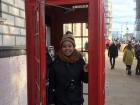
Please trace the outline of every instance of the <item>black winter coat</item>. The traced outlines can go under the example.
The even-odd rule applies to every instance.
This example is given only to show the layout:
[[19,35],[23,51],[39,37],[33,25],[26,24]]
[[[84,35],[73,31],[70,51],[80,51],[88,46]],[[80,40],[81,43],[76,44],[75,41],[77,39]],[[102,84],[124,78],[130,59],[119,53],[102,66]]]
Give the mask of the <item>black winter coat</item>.
[[135,57],[138,58],[136,59],[140,61],[140,48],[137,48],[135,51]]
[[116,45],[115,44],[111,44],[113,45],[109,46],[108,52],[108,56],[111,57],[117,57],[118,55],[118,49]]
[[55,61],[54,61],[50,70],[49,77],[49,102],[50,104],[61,105],[72,105],[72,104],[76,105],[80,105],[82,104],[84,100],[83,99],[83,84],[81,83],[86,82],[87,84],[88,78],[88,73],[84,72],[83,67],[85,64],[84,60],[81,58],[77,61],[73,63],[70,63],[62,61],[58,56]]

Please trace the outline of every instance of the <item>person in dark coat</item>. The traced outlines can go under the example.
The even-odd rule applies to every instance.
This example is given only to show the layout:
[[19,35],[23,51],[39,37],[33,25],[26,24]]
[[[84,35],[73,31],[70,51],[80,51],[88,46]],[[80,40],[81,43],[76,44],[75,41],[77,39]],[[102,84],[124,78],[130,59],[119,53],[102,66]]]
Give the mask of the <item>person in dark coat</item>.
[[108,55],[110,58],[111,69],[114,69],[115,64],[115,60],[118,55],[118,49],[116,45],[114,44],[116,43],[112,43],[109,47],[108,51]]
[[137,45],[137,47],[135,51],[135,56],[137,60],[136,73],[136,75],[140,75],[140,45]]
[[52,105],[82,105],[84,101],[83,98],[83,82],[87,83],[88,81],[88,73],[87,66],[81,55],[75,48],[75,42],[72,34],[70,33],[64,35],[60,43],[60,46],[61,48],[57,55],[55,60],[53,61],[52,66],[49,73],[49,104]]

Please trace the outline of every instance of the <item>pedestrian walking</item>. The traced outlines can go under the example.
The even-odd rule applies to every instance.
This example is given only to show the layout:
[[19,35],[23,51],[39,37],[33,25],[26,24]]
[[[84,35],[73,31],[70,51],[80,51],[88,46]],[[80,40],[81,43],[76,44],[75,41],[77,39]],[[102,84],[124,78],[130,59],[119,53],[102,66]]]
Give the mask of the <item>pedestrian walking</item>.
[[108,55],[110,59],[111,69],[114,69],[115,65],[115,60],[118,55],[118,49],[114,42],[109,46],[108,53]]
[[135,52],[135,56],[137,60],[136,73],[134,74],[139,75],[140,75],[140,45],[137,45]]
[[123,58],[123,62],[124,62],[126,66],[126,70],[129,76],[130,74],[131,76],[131,66],[133,62],[134,56],[135,55],[134,50],[132,47],[131,43],[129,43],[126,47],[124,51]]
[[88,69],[86,64],[81,55],[75,48],[75,41],[72,34],[70,33],[68,33],[64,35],[60,43],[60,50],[56,56],[56,57],[51,66],[49,74],[49,104],[52,105],[82,105],[84,100],[83,99],[83,82],[87,83],[88,81]]

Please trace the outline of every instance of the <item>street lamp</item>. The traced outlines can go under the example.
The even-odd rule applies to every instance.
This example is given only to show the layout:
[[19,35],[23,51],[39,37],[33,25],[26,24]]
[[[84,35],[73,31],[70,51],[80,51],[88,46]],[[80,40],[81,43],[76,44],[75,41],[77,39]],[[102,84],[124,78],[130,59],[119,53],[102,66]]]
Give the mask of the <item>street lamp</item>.
[[128,33],[129,29],[130,28],[126,27],[126,38],[128,42],[128,36],[129,38]]
[[[129,30],[127,26],[128,22],[122,22],[121,27],[121,38],[123,39],[124,38],[123,33],[123,26],[126,25],[126,31],[128,34],[128,30]],[[126,33],[125,32],[125,34],[126,34]]]
[[121,24],[121,39],[123,39],[123,24]]

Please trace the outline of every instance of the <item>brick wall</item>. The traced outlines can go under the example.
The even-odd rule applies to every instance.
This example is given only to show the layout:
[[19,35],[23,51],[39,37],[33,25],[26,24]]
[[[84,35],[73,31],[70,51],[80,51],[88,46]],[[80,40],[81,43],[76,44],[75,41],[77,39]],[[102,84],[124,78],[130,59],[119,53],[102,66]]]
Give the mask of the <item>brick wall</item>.
[[0,46],[19,46],[24,45],[25,47],[26,41],[25,33],[26,35],[25,26],[25,7],[24,7],[25,5],[24,0],[1,0],[2,18],[6,19],[7,20],[3,23],[5,24],[0,24]]

